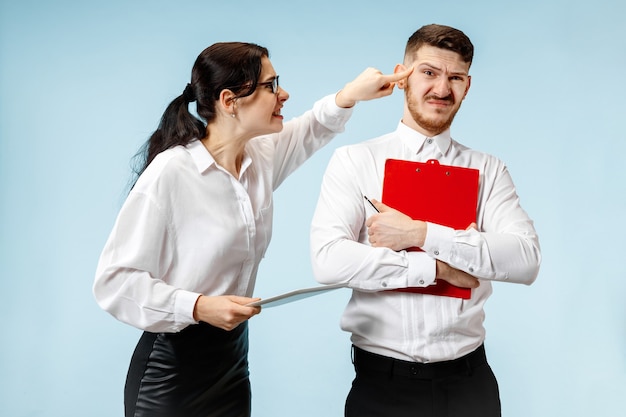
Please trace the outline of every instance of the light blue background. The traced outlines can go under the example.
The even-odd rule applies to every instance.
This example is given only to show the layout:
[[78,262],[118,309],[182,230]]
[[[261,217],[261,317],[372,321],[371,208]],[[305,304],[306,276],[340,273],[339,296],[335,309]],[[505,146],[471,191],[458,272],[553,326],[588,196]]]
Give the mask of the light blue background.
[[[99,309],[90,293],[96,262],[125,195],[131,157],[154,129],[168,101],[182,92],[197,54],[214,41],[247,40],[267,46],[284,88],[292,94],[283,112],[288,119],[302,112],[323,95],[335,92],[369,65],[389,73],[401,58],[407,37],[421,25],[436,22],[456,26],[468,34],[476,46],[472,88],[453,126],[452,136],[469,146],[494,154],[507,162],[526,210],[535,219],[545,258],[535,285],[496,284],[487,308],[487,351],[500,383],[504,417],[569,416],[621,416],[626,408],[626,359],[625,174],[626,23],[623,1],[534,0],[516,1],[286,1],[16,1],[0,0],[0,316],[3,320],[0,345],[0,416],[121,417],[123,385],[128,362],[140,332],[118,322]],[[352,376],[349,338],[337,325],[349,291],[339,291],[268,310],[251,321],[251,363],[254,417],[341,416]],[[263,297],[316,284],[311,274],[308,250],[308,230],[324,168],[334,148],[393,130],[401,115],[402,96],[396,92],[392,97],[359,105],[345,132],[286,181],[276,195],[275,237],[261,269],[256,294]]]

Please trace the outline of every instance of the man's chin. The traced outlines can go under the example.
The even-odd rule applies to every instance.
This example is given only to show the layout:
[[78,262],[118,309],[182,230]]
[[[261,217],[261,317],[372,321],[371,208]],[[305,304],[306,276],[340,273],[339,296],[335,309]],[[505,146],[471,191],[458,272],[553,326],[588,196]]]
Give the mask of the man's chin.
[[412,113],[413,118],[419,125],[428,130],[434,132],[438,132],[440,133],[450,128],[451,125],[457,112],[456,110],[451,114],[446,111],[435,111],[428,115],[421,113]]
[[451,126],[452,120],[442,120],[432,119],[420,118],[415,120],[418,125],[430,132],[437,132],[434,134],[438,134],[446,130]]

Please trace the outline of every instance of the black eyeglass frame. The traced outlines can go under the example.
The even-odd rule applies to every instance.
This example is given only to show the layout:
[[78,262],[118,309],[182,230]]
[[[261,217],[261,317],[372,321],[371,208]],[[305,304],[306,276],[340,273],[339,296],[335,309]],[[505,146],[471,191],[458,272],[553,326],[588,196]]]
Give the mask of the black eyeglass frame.
[[260,86],[271,86],[272,88],[272,93],[274,94],[278,94],[280,85],[279,84],[279,77],[278,75],[270,81],[266,82],[261,82],[257,83],[257,88]]
[[[278,95],[279,91],[279,77],[278,75],[275,77],[270,81],[266,82],[258,82],[256,85],[255,90],[263,86],[269,86],[273,87],[271,89],[273,94]],[[228,87],[224,88],[227,89],[231,90],[237,88],[242,88],[240,87]],[[246,94],[245,93],[246,96],[250,94],[254,91],[248,90]],[[241,97],[243,96],[237,96],[232,99],[236,99]]]

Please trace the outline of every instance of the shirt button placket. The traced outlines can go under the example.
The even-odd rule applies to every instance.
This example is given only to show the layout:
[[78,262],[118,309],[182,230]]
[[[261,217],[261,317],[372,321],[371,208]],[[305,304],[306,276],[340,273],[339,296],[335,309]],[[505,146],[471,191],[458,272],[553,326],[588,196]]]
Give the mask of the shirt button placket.
[[247,192],[240,182],[236,182],[239,205],[240,204],[242,213],[244,213],[244,224],[246,225],[248,242],[249,254],[244,263],[242,270],[242,278],[239,284],[239,288],[243,295],[246,291],[251,278],[251,274],[254,266],[254,261],[256,254],[256,242],[255,244],[256,228],[254,214],[250,198]]

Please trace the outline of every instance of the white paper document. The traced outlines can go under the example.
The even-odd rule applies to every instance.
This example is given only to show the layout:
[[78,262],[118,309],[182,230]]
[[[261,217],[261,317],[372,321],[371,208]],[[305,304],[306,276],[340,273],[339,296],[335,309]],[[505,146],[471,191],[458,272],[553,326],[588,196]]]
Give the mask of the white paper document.
[[249,306],[262,306],[265,308],[272,307],[296,301],[340,288],[346,288],[346,284],[335,284],[331,285],[324,285],[315,287],[300,289],[278,295],[247,304]]

